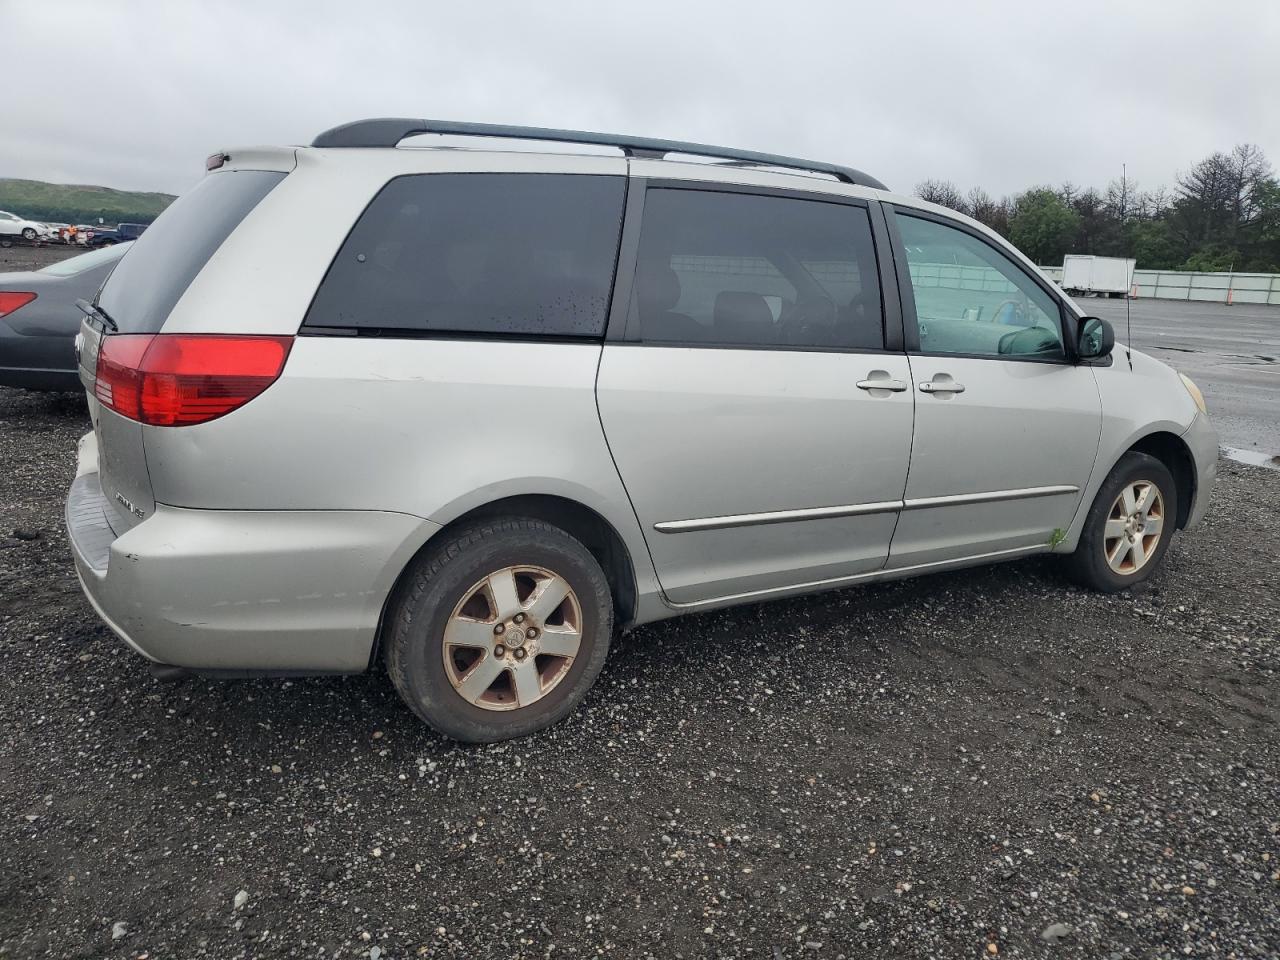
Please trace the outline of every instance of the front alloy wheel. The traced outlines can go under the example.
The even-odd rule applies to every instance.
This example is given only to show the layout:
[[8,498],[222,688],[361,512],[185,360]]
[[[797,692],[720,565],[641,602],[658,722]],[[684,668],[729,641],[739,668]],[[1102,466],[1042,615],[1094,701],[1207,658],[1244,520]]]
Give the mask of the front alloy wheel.
[[1136,481],[1125,485],[1113,504],[1105,526],[1103,545],[1109,567],[1118,574],[1129,575],[1141,570],[1152,557],[1163,535],[1165,511],[1163,495],[1153,482]]
[[1123,456],[1101,486],[1086,517],[1075,553],[1064,559],[1072,576],[1082,584],[1103,592],[1117,592],[1142,582],[1153,574],[1169,545],[1176,522],[1177,491],[1173,476],[1162,461],[1144,453],[1130,452]]

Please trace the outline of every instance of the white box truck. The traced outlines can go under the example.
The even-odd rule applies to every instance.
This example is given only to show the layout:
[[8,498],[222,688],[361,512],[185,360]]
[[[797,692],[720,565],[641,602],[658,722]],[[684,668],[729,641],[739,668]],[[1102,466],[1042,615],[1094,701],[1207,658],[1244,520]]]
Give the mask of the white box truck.
[[1123,297],[1129,295],[1132,289],[1136,261],[1132,259],[1116,258],[1087,255],[1064,255],[1061,288],[1070,295],[1091,293],[1111,297]]

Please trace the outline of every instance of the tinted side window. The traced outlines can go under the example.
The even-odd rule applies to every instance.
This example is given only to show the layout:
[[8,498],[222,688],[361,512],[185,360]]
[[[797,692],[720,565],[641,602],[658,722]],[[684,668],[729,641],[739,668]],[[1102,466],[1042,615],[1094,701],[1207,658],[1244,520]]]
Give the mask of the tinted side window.
[[144,234],[133,242],[100,295],[100,305],[118,324],[122,333],[159,333],[171,310],[206,263],[254,207],[287,175],[281,172],[259,171],[226,171],[207,175],[193,188],[173,202]]
[[602,336],[613,279],[625,190],[623,177],[546,174],[424,174],[395,178],[381,190],[352,229],[324,279],[305,321],[311,327],[357,327],[520,336]]
[[900,215],[896,218],[906,248],[922,352],[951,353],[1013,358],[1064,359],[1059,305],[1006,255],[987,242],[957,228],[916,217]]
[[884,348],[881,300],[869,218],[864,208],[825,202],[725,192],[655,188],[646,195],[632,309],[643,341],[807,348]]

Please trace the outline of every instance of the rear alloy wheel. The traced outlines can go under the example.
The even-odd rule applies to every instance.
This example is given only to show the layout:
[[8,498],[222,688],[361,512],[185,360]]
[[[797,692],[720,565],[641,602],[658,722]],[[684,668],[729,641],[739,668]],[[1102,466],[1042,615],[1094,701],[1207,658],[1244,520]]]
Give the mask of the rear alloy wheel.
[[1123,457],[1101,487],[1088,514],[1077,549],[1067,560],[1073,577],[1084,585],[1103,592],[1117,592],[1142,582],[1153,574],[1169,545],[1175,525],[1175,517],[1170,511],[1177,502],[1176,487],[1171,473],[1161,461],[1146,454],[1131,452]]
[[555,526],[529,518],[496,518],[469,525],[427,549],[407,572],[387,615],[384,638],[389,675],[401,696],[417,715],[445,735],[464,742],[491,742],[525,735],[556,723],[576,707],[597,678],[606,656],[612,629],[612,601],[608,583],[597,561],[579,541]]
[[445,671],[454,690],[467,702],[486,710],[507,711],[532,706],[554,690],[569,672],[581,646],[582,607],[566,579],[543,567],[509,566],[492,573],[474,584],[454,609],[444,629],[442,648]]

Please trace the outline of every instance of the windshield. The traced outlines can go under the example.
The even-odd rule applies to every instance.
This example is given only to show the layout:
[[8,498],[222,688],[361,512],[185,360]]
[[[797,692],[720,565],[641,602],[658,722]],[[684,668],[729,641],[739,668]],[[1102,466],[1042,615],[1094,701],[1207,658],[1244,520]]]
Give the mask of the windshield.
[[104,264],[115,262],[127,252],[130,244],[120,243],[99,248],[93,251],[45,267],[36,272],[45,275],[59,277],[69,277]]

